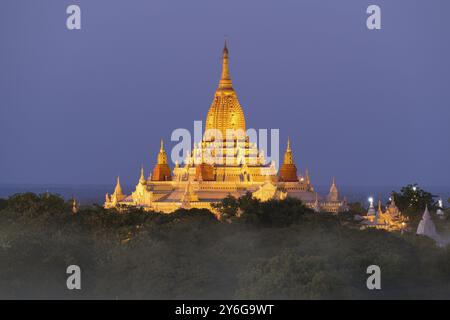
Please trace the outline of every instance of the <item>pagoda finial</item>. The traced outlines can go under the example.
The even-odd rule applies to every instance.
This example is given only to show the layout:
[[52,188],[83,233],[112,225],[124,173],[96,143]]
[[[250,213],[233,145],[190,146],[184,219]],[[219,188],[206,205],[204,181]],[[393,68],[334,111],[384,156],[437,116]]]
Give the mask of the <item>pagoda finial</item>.
[[336,182],[336,180],[334,176],[332,178],[332,186],[331,187],[335,189],[337,189]]
[[225,36],[224,45],[223,52],[224,56],[226,54],[228,54],[227,41],[227,36]]
[[290,138],[288,138],[286,151],[285,152],[284,159],[283,163],[286,164],[294,164],[294,162],[291,148],[290,143]]
[[329,196],[333,201],[337,201],[339,196],[338,189],[336,184],[335,177],[332,178],[332,183],[330,189]]
[[220,86],[223,87],[231,88],[231,80],[229,70],[228,59],[229,61],[229,51],[227,46],[227,42],[225,39],[224,49],[223,47],[222,66],[222,72],[221,77]]
[[116,195],[122,195],[122,190],[120,182],[120,176],[118,176],[117,179],[117,181],[114,193]]
[[306,168],[305,173],[305,179],[307,184],[309,185],[310,183],[309,171],[308,168]]
[[144,169],[143,165],[141,165],[141,169],[140,178],[139,180],[140,184],[146,184],[146,181],[144,173]]
[[164,149],[164,145],[163,140],[162,138],[160,144],[160,150],[157,159],[157,164],[167,164],[167,157],[166,153]]

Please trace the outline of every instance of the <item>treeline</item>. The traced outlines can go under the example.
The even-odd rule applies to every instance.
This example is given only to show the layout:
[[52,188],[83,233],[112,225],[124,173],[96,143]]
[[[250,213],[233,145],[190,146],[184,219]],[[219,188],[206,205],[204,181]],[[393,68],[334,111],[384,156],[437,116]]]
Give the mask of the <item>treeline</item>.
[[[179,210],[170,215],[133,209],[124,211],[106,210],[98,206],[80,208],[76,214],[72,214],[72,204],[53,194],[38,195],[26,192],[0,201],[0,298],[65,299],[87,298],[122,299],[241,299],[293,299],[448,298],[450,282],[450,249],[436,247],[433,241],[407,233],[403,235],[376,230],[360,231],[351,213],[336,215],[314,213],[297,200],[270,201],[262,203],[247,196],[237,199],[229,197],[217,206],[220,220],[207,210]],[[72,264],[80,265],[82,272],[82,290],[68,290],[66,286],[66,267]],[[382,274],[382,290],[371,291],[366,288],[367,266],[380,265]]]

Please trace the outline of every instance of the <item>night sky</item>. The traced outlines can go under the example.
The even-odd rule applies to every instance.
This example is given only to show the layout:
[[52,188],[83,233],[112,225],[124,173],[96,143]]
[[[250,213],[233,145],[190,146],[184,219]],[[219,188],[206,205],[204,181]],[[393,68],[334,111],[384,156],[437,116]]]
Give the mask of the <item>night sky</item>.
[[[169,144],[172,129],[181,128],[193,129],[193,120],[204,120],[219,80],[224,36],[228,37],[231,76],[246,117],[247,128],[280,128],[283,153],[287,136],[291,137],[295,160],[300,171],[309,168],[313,184],[327,185],[334,175],[340,185],[402,185],[413,182],[431,186],[450,185],[450,20],[450,0],[370,0],[314,0],[302,1],[232,0],[224,1],[202,0],[119,0],[2,0],[0,4],[0,183],[114,184],[118,173],[125,184],[137,183],[141,162],[148,173],[155,163],[161,137]],[[66,7],[71,4],[79,4],[82,11],[82,30],[69,31],[66,27]],[[382,30],[370,31],[366,26],[368,4],[379,4],[382,10]]]

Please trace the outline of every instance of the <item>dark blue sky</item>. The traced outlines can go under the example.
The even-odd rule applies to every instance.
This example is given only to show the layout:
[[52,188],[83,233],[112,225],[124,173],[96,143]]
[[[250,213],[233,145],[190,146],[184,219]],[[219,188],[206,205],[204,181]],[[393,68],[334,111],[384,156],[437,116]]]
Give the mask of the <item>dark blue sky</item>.
[[[394,1],[334,0],[285,1],[247,0],[212,1],[136,0],[55,1],[51,0],[2,0],[0,7],[0,183],[113,183],[118,173],[128,185],[137,181],[141,162],[149,170],[154,164],[161,136],[168,142],[173,129],[181,127],[191,129],[195,120],[204,120],[219,79],[221,51],[225,33],[229,40],[231,76],[246,116],[248,128],[280,128],[283,145],[287,135],[291,136],[297,166],[302,170],[308,166],[314,184],[328,184],[334,174],[341,185],[402,185],[413,181],[428,185],[450,185],[450,61],[449,0],[398,0]],[[366,9],[369,4],[379,4],[382,10],[382,31],[369,31],[366,27]],[[82,9],[82,31],[66,30],[66,6],[77,3]]]

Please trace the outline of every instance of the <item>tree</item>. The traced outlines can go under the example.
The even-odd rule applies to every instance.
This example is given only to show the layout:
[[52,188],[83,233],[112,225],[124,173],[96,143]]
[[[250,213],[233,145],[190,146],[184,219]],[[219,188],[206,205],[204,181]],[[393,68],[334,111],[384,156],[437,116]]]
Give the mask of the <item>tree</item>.
[[349,212],[351,212],[353,214],[364,215],[366,211],[366,210],[362,204],[360,203],[362,202],[351,202],[353,203],[349,203]]
[[228,219],[236,216],[238,212],[239,204],[237,199],[231,195],[229,195],[220,201],[220,202],[212,204],[211,206],[219,212],[221,216],[221,219]]
[[238,199],[239,207],[239,208],[244,216],[247,213],[255,212],[259,210],[261,201],[256,198],[254,198],[250,192],[247,192],[246,194],[242,196]]
[[7,200],[5,199],[0,198],[0,210],[4,209],[5,207],[6,209],[7,204]]
[[58,195],[54,194],[46,193],[38,195],[34,193],[28,192],[26,193],[21,193],[15,194],[8,198],[6,206],[9,210],[13,212],[18,213],[29,215],[51,215],[60,214],[68,210],[70,210],[70,206],[65,202],[63,198]]
[[399,193],[393,192],[394,201],[402,213],[411,217],[420,216],[423,212],[426,206],[431,210],[435,209],[437,202],[433,199],[438,197],[422,189],[416,184],[409,184],[402,188]]

